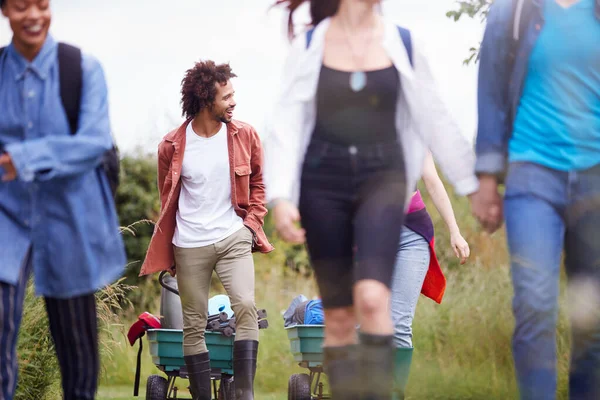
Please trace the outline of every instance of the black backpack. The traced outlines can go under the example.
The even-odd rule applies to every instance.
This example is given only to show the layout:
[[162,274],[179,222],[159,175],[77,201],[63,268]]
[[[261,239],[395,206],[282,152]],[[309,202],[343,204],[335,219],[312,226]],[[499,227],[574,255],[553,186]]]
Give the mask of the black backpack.
[[[58,50],[59,75],[60,89],[60,95],[62,104],[68,119],[71,134],[73,135],[77,133],[81,98],[82,84],[83,77],[81,64],[82,60],[81,49],[64,43],[58,43]],[[113,148],[106,152],[103,157],[101,167],[106,173],[113,196],[115,196],[120,181],[119,177],[120,163],[119,155],[117,147],[113,145]],[[0,50],[0,57],[5,48],[3,46]]]

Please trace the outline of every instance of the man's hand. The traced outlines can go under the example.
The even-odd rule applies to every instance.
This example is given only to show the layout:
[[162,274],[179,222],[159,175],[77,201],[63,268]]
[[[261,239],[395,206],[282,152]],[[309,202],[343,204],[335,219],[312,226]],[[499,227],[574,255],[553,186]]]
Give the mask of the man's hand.
[[15,180],[17,176],[17,172],[12,161],[11,157],[8,153],[4,153],[0,155],[0,167],[5,171],[2,175],[2,182],[9,182]]
[[482,175],[479,180],[480,184],[479,191],[469,196],[473,215],[476,217],[486,232],[491,233],[495,232],[502,225],[503,217],[503,208],[502,199],[498,191],[498,186],[497,179],[490,175]]
[[287,242],[295,244],[301,244],[305,242],[305,230],[297,226],[297,224],[300,220],[300,215],[297,207],[290,202],[285,200],[278,200],[273,210],[273,212],[275,227],[280,236]]
[[177,276],[176,275],[176,266],[174,265],[172,266],[167,270],[169,274],[173,277]]

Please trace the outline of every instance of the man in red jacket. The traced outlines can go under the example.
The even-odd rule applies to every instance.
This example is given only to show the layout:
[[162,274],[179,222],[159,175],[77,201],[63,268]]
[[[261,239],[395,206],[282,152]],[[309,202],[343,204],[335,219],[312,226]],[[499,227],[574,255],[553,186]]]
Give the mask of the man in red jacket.
[[255,130],[249,125],[232,119],[236,105],[231,79],[236,77],[228,64],[216,65],[213,61],[197,62],[194,67],[188,70],[182,82],[182,107],[186,122],[178,129],[168,134],[160,144],[158,161],[161,213],[141,273],[146,274],[168,269],[175,264],[170,273],[176,274],[182,305],[184,324],[184,356],[188,371],[193,399],[198,400],[211,400],[209,356],[204,337],[207,320],[208,298],[212,272],[216,272],[230,297],[237,324],[234,348],[234,365],[236,396],[237,400],[252,400],[258,343],[258,329],[257,312],[254,301],[254,269],[252,250],[267,252],[273,250],[262,229],[266,208],[264,204],[264,186],[262,178],[262,151],[259,138]]

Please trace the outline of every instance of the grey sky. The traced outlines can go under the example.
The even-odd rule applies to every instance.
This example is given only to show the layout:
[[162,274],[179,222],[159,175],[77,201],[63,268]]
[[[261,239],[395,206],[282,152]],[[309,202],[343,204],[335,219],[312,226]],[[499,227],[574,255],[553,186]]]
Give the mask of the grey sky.
[[[99,58],[105,69],[110,94],[112,127],[118,144],[125,152],[137,149],[154,152],[161,137],[182,120],[179,105],[179,85],[185,71],[201,58],[230,63],[239,77],[234,81],[238,105],[235,117],[252,124],[262,133],[278,84],[278,80],[288,44],[285,34],[285,16],[282,10],[267,10],[274,0],[52,0],[53,16],[52,33],[56,39],[78,45]],[[476,121],[476,68],[461,65],[470,47],[479,43],[484,27],[479,21],[465,20],[457,24],[445,17],[445,12],[454,7],[454,0],[388,0],[383,2],[385,15],[400,24],[409,28],[424,40],[442,93],[467,137],[473,139]],[[6,19],[0,19],[0,45],[8,44],[11,36]]]

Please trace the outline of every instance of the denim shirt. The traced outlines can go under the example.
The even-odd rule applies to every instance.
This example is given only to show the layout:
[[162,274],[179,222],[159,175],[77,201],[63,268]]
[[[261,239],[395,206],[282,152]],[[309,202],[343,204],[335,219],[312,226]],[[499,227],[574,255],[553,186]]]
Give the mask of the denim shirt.
[[30,249],[37,294],[57,298],[67,298],[90,293],[112,282],[122,274],[126,262],[126,258],[114,203],[106,175],[99,166],[103,155],[112,145],[108,112],[107,89],[102,68],[96,59],[84,54],[82,60],[83,80],[78,132],[72,136],[60,96],[57,50],[57,42],[49,36],[40,52],[31,63],[17,52],[11,43],[0,58],[0,146],[11,156],[18,175],[16,181],[0,182],[0,281],[15,285]]
[[[513,132],[515,114],[520,102],[522,90],[528,69],[529,58],[544,25],[544,0],[525,0],[526,6],[522,15],[523,24],[521,28],[521,34],[512,68],[510,57],[514,33],[511,29],[513,20],[513,0],[496,0],[490,8],[487,18],[487,24],[480,51],[478,85],[478,130],[476,142],[476,172],[495,175],[502,179],[506,171],[508,155],[508,144]],[[600,0],[596,0],[595,13],[597,19],[600,19]]]

